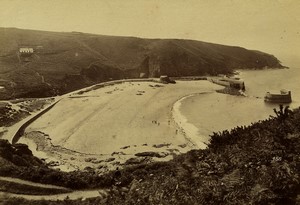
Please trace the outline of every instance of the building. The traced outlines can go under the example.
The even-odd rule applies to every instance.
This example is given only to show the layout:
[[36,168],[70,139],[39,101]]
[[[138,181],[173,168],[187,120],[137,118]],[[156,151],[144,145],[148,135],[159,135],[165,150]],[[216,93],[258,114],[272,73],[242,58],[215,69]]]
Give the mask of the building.
[[245,88],[245,84],[243,80],[236,78],[228,78],[225,80],[229,83],[229,87],[231,87],[236,89],[243,90],[244,92]]
[[22,56],[29,56],[33,54],[34,53],[34,49],[29,47],[21,47],[20,49],[19,47],[19,52],[21,55]]
[[160,82],[163,83],[167,84],[170,83],[175,84],[176,82],[168,77],[169,76],[163,75],[161,76],[160,77]]
[[277,94],[268,92],[266,93],[265,98],[264,97],[265,102],[282,103],[291,103],[292,101],[291,95],[291,91],[281,90],[280,93]]
[[224,77],[220,77],[212,78],[211,80],[212,82],[217,84],[220,85],[227,87],[229,87],[239,90],[245,91],[246,87],[245,89],[245,84],[243,80],[239,78],[235,77],[237,78],[226,77],[228,76],[222,76]]

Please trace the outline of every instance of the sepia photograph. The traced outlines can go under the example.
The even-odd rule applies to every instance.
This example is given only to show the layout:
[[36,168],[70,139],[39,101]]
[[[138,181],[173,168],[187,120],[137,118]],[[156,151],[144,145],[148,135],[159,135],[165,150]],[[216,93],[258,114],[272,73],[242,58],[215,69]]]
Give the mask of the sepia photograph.
[[0,0],[0,205],[186,205],[251,204],[300,205],[300,0],[35,0]]

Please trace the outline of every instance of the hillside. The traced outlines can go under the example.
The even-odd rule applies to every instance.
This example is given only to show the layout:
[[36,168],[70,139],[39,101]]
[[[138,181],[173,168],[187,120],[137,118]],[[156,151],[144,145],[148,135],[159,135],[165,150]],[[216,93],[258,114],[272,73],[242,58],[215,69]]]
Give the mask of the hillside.
[[[252,51],[241,47],[227,46],[191,40],[167,39],[146,39],[131,37],[120,37],[88,34],[77,32],[66,33],[62,32],[52,32],[16,29],[17,28],[0,28],[0,86],[5,87],[0,90],[0,98],[4,99],[20,97],[36,97],[57,95],[99,82],[115,79],[145,77],[159,77],[160,75],[179,76],[206,75],[214,75],[220,73],[229,73],[233,69],[275,67],[282,67],[277,58],[271,55],[258,51]],[[19,48],[32,48],[34,53],[20,53]]]
[[0,176],[10,176],[37,182],[67,187],[73,190],[91,188],[106,188],[110,190],[106,199],[100,198],[72,201],[68,200],[55,202],[43,201],[34,202],[21,199],[5,199],[5,204],[132,204],[299,204],[300,197],[299,193],[300,187],[299,179],[300,163],[299,153],[300,137],[300,109],[292,111],[282,105],[279,110],[275,110],[276,116],[263,121],[258,122],[246,127],[238,127],[232,130],[213,134],[208,149],[190,151],[186,154],[179,155],[169,162],[160,162],[127,166],[123,169],[105,174],[100,176],[92,170],[66,173],[50,169],[39,160],[33,156],[26,146],[20,144],[12,145],[6,141],[0,140]]

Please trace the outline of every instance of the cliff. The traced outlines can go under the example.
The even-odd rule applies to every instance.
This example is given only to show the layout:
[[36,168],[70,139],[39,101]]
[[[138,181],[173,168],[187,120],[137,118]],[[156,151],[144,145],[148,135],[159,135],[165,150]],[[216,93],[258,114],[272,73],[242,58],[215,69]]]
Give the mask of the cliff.
[[[131,37],[122,37],[98,35],[75,32],[52,32],[16,29],[17,28],[0,28],[0,85],[6,89],[0,89],[0,98],[33,97],[50,96],[60,94],[99,82],[106,81],[113,79],[147,77],[159,77],[160,75],[179,76],[212,75],[230,72],[234,69],[258,69],[266,67],[282,67],[277,58],[271,55],[258,51],[252,51],[245,48],[208,43],[191,40],[169,39],[146,39]],[[20,48],[33,48],[33,53],[19,53]]]

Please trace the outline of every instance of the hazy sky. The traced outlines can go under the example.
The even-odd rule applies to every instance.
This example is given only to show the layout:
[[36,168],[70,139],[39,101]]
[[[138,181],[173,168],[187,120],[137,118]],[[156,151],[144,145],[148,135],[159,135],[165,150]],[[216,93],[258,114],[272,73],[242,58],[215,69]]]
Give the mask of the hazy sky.
[[300,0],[0,0],[0,27],[13,27],[54,31],[77,31],[100,34],[126,36],[133,36],[153,38],[177,38],[192,39],[223,44],[240,46],[252,49],[260,50],[274,54],[281,60],[285,61],[300,58]]

